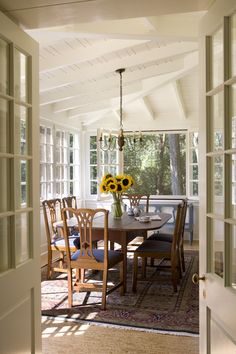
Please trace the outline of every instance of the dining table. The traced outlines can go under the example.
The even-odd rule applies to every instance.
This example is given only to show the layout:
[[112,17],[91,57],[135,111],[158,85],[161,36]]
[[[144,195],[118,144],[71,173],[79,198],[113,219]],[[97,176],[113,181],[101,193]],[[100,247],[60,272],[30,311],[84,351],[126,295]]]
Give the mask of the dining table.
[[[167,213],[142,213],[141,216],[149,216],[151,220],[144,222],[139,217],[129,216],[126,212],[119,218],[114,218],[113,215],[109,212],[108,221],[108,240],[112,243],[116,243],[121,246],[121,250],[124,255],[123,269],[124,275],[124,291],[126,291],[127,285],[127,247],[130,242],[137,237],[140,232],[144,235],[144,239],[147,238],[147,232],[153,230],[157,230],[161,228],[171,219],[172,215]],[[102,216],[100,216],[93,219],[93,229],[96,230],[92,240],[97,241],[103,239],[104,220]],[[75,218],[67,219],[67,226],[71,227],[75,226]],[[57,227],[63,227],[63,222],[57,222]]]

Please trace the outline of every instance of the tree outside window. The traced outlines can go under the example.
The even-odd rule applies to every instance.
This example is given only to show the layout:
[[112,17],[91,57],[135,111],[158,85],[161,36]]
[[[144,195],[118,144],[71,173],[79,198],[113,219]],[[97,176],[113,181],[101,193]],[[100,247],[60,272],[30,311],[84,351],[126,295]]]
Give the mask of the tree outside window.
[[137,150],[126,144],[124,150],[124,173],[132,175],[136,182],[134,188],[135,193],[147,193],[151,195],[186,195],[186,133],[170,133],[143,134],[143,146]]

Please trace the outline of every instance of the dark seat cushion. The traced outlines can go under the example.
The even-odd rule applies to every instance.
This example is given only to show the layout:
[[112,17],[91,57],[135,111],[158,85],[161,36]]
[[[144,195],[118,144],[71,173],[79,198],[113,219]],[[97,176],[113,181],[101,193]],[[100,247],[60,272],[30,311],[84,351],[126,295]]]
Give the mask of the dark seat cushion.
[[171,251],[171,243],[167,242],[160,241],[156,240],[145,240],[136,250],[135,252],[139,252],[140,253],[144,252],[157,253],[170,253]]
[[[109,268],[122,261],[123,259],[123,253],[122,253],[118,251],[109,250],[108,253],[108,266]],[[104,250],[100,249],[93,249],[93,254],[97,262],[101,262],[101,264],[104,260]],[[78,250],[71,256],[71,260],[74,261],[78,258],[80,254],[80,250]]]
[[159,233],[155,233],[148,237],[148,240],[153,240],[162,241],[169,242],[171,243],[173,239],[173,238],[172,234]]

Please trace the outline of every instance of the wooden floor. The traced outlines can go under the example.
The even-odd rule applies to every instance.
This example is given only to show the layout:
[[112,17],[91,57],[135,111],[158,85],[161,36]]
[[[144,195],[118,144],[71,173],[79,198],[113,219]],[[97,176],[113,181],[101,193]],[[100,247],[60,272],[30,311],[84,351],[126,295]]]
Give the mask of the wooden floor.
[[154,354],[181,354],[185,353],[192,354],[199,354],[199,337],[162,334],[128,329],[124,329],[94,325],[75,323],[54,319],[49,319],[43,318],[42,329],[43,354],[113,354],[141,354],[145,353]]
[[199,251],[199,242],[197,241],[193,241],[192,245],[190,245],[189,241],[185,241],[184,244],[184,249],[187,250],[192,250]]

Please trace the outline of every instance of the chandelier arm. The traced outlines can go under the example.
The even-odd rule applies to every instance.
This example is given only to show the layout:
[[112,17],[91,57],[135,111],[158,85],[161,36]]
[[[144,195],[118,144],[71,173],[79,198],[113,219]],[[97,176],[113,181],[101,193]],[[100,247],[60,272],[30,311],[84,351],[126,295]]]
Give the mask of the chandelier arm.
[[102,138],[102,134],[99,139],[99,145],[101,150],[105,152],[109,150],[109,151],[113,151],[115,147],[116,143],[116,137],[114,136],[110,136],[108,139],[107,144]]

